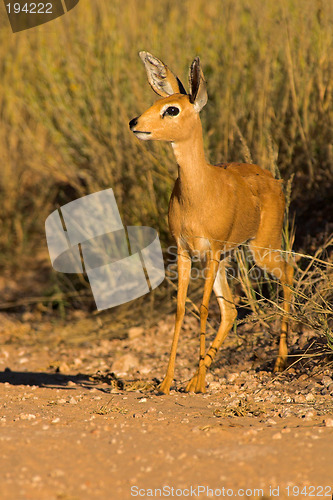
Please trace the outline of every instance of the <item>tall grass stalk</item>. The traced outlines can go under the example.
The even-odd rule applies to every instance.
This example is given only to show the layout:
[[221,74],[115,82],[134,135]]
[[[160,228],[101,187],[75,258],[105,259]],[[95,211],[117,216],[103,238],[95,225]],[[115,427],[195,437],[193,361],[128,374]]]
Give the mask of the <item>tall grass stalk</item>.
[[[145,71],[137,55],[139,50],[148,50],[166,62],[186,85],[188,67],[194,56],[200,55],[208,87],[209,101],[202,113],[205,145],[208,159],[216,164],[222,161],[253,161],[287,179],[295,178],[288,199],[303,196],[305,185],[310,190],[333,180],[333,3],[325,0],[309,1],[235,0],[192,0],[160,2],[149,0],[98,0],[80,3],[65,16],[37,28],[12,34],[1,3],[0,10],[0,123],[0,268],[25,267],[25,257],[46,255],[44,220],[56,207],[83,195],[109,187],[113,188],[124,223],[150,225],[158,229],[163,243],[167,244],[170,238],[167,226],[167,206],[177,171],[171,148],[163,143],[141,143],[128,131],[128,121],[145,110],[156,98],[147,83]],[[331,306],[328,299],[331,276],[317,260],[326,260],[325,249],[321,248],[299,273],[296,291],[306,315],[312,307],[325,326],[325,315]],[[291,248],[292,234],[286,225],[284,234],[286,249]],[[253,294],[247,282],[248,298],[257,312]],[[309,297],[316,298],[317,304],[304,300]]]
[[[170,146],[163,144],[142,144],[129,133],[128,122],[155,100],[137,53],[141,49],[149,50],[167,62],[186,84],[189,63],[196,54],[200,56],[208,84],[209,102],[202,114],[207,154],[212,162],[244,160],[244,150],[248,159],[269,169],[273,150],[283,178],[305,175],[311,184],[318,178],[331,180],[333,172],[332,144],[333,140],[333,3],[324,1],[284,2],[249,0],[158,2],[147,0],[109,1],[99,0],[95,2],[82,2],[66,16],[34,29],[12,34],[5,18],[0,22],[0,180],[1,264],[20,263],[23,255],[45,247],[43,237],[44,220],[55,206],[87,193],[108,187],[113,187],[125,223],[153,225],[159,229],[165,242],[168,238],[166,219],[167,203],[177,173]],[[300,194],[296,182],[295,197]],[[309,157],[312,169],[309,175]]]

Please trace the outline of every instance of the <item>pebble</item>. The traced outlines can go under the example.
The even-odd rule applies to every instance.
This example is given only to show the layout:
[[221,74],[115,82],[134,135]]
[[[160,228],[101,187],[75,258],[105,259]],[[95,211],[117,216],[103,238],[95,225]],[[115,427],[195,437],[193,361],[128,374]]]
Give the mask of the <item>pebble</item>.
[[275,433],[272,437],[272,439],[276,440],[281,439],[282,439],[282,435],[281,432],[277,432],[279,433]]
[[142,327],[133,327],[128,330],[128,335],[129,339],[133,339],[142,336],[144,332],[144,328]]
[[288,408],[284,410],[279,413],[279,417],[283,418],[290,417],[294,415],[294,412],[289,408]]
[[27,414],[21,413],[19,416],[20,419],[23,420],[34,420],[36,417],[36,415],[32,414]]
[[24,364],[28,362],[29,360],[29,358],[25,357],[23,358],[21,358],[17,361],[21,364]]
[[54,478],[57,478],[62,477],[66,474],[65,473],[63,470],[59,469],[53,469],[55,470],[51,471],[50,476]]
[[239,374],[237,373],[232,373],[227,375],[229,384],[230,383],[233,383],[239,376]]
[[324,419],[325,426],[328,427],[333,427],[333,418],[328,418]]
[[141,365],[139,369],[138,369],[141,374],[145,375],[151,372],[152,369],[151,366],[145,365]]
[[118,375],[126,375],[129,370],[133,369],[137,369],[140,365],[138,358],[134,356],[131,354],[126,354],[122,356],[121,356],[113,362],[111,369],[111,371],[117,374]]
[[323,376],[322,381],[321,379],[321,383],[326,387],[329,387],[333,382],[332,378],[328,376]]
[[306,412],[304,416],[305,420],[311,420],[316,416],[316,412],[312,410],[310,410]]
[[253,429],[248,430],[246,433],[245,431],[245,435],[249,436],[253,436],[257,435],[258,431],[259,430]]
[[216,391],[216,390],[220,390],[221,388],[221,384],[219,382],[213,381],[209,383],[209,390]]

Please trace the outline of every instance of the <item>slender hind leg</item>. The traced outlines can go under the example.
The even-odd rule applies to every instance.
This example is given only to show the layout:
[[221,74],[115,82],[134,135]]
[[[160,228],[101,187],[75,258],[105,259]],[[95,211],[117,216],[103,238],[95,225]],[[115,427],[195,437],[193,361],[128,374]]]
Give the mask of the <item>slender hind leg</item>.
[[[207,352],[204,358],[203,363],[206,371],[210,367],[217,353],[228,334],[232,326],[237,315],[236,308],[233,302],[233,298],[226,277],[225,261],[222,261],[215,279],[213,288],[217,298],[221,313],[221,322],[215,338]],[[189,383],[186,389],[189,392],[195,391],[198,381],[199,369]]]
[[[294,275],[293,267],[283,259],[281,251],[273,249],[267,248],[256,239],[251,242],[250,245],[255,261],[258,266],[270,273],[280,280],[283,290],[283,311],[284,311],[281,324],[281,330],[278,356],[275,365],[274,372],[278,372],[283,371],[286,366],[288,351],[287,343],[288,329],[288,316],[289,316],[292,293],[293,273]],[[278,244],[275,248],[279,248]]]

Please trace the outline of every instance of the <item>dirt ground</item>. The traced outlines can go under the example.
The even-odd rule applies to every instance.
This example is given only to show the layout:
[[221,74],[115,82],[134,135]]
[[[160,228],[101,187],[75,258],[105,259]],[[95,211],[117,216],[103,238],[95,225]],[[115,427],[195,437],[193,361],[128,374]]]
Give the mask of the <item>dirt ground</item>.
[[[68,325],[57,323],[36,324],[1,314],[0,376],[0,500],[79,500],[87,499],[124,500],[137,497],[246,498],[255,499],[333,497],[333,387],[331,358],[313,357],[298,361],[297,348],[310,353],[307,347],[312,345],[311,332],[303,331],[293,339],[296,364],[282,375],[274,376],[270,369],[276,350],[276,343],[268,332],[244,328],[230,334],[207,380],[207,394],[187,394],[181,391],[195,369],[198,356],[197,319],[187,316],[178,351],[174,388],[169,396],[157,396],[155,389],[166,368],[172,335],[173,315],[146,331],[139,327],[131,327],[124,339],[89,339],[89,329],[104,318],[78,318]],[[64,328],[87,331],[87,342],[75,344],[57,340]]]

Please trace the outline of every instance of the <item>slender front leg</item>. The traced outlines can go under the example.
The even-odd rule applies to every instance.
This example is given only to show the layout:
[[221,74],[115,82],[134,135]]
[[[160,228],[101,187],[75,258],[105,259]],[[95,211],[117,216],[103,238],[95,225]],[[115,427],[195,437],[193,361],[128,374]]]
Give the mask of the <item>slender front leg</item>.
[[170,356],[166,375],[158,390],[162,393],[169,394],[172,381],[173,382],[175,361],[179,335],[185,312],[185,306],[190,275],[191,267],[191,259],[188,253],[182,249],[178,249],[178,280],[177,303],[177,307],[175,327]]
[[186,388],[186,392],[205,392],[206,389],[205,384],[205,379],[207,367],[206,367],[204,362],[205,358],[205,342],[206,326],[208,315],[209,302],[214,283],[219,266],[220,251],[214,252],[211,251],[207,263],[207,275],[205,281],[203,298],[200,310],[200,325],[201,329],[200,336],[200,352],[198,376],[196,380],[190,381]]

